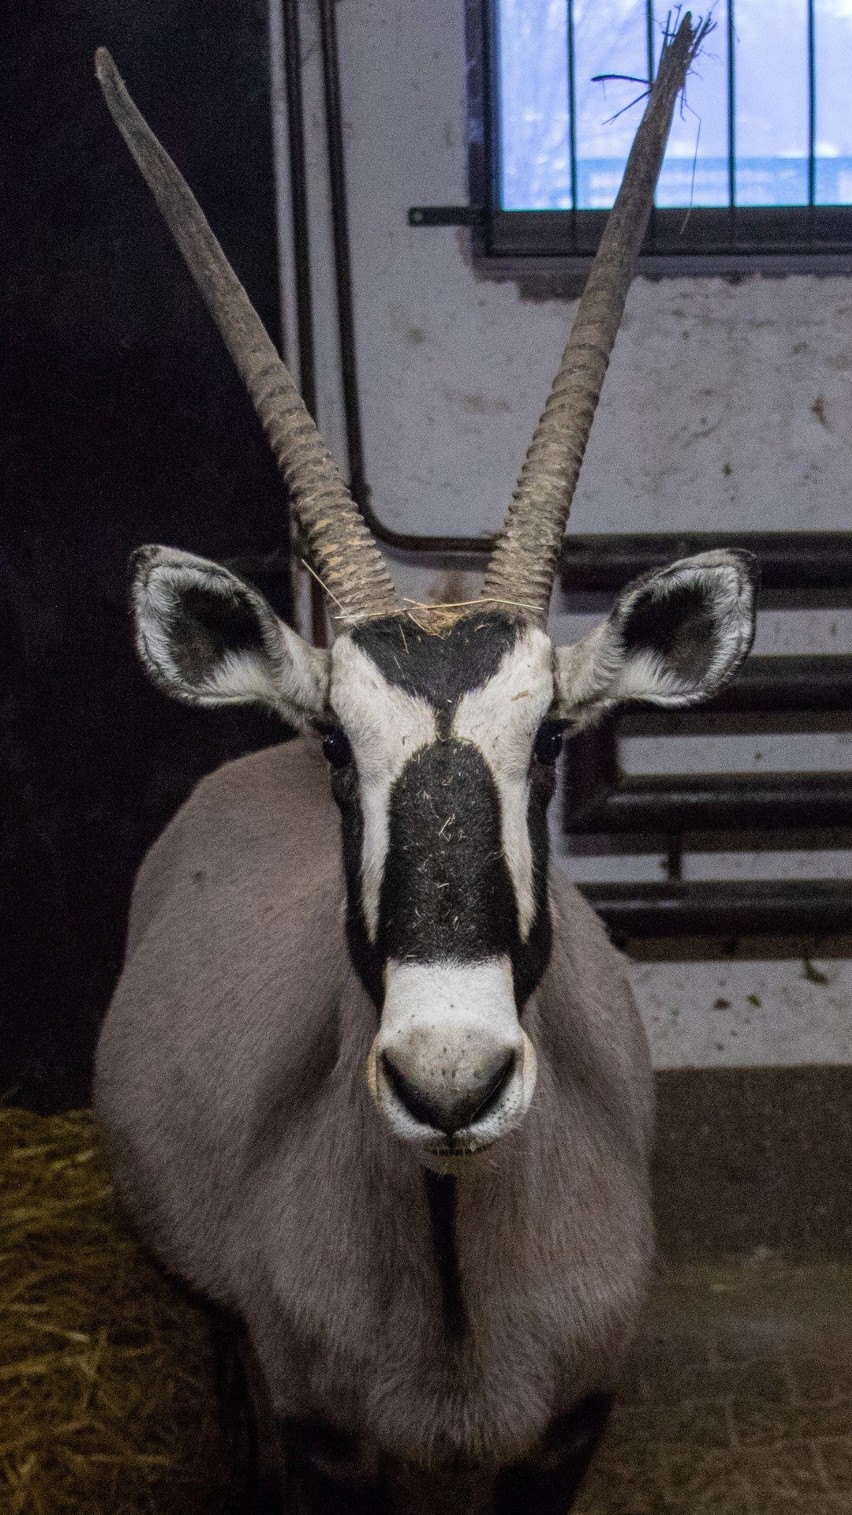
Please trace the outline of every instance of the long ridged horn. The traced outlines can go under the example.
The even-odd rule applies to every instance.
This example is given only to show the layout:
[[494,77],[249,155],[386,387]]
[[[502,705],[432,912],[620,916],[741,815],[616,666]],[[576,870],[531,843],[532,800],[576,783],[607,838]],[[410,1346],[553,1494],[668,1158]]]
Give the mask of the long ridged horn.
[[108,51],[99,47],[95,57],[96,73],[111,113],[163,215],[248,390],[285,481],[317,574],[333,603],[330,610],[344,623],[399,611],[400,605],[383,559],[292,380],[183,177],[148,126],[129,95]]
[[529,447],[507,517],[490,562],[482,590],[483,597],[524,604],[531,619],[545,623],[561,543],[591,426],[651,209],[675,105],[690,66],[709,27],[708,21],[693,29],[691,15],[687,11],[674,38],[664,45],[656,78],[626,165],[623,181],[609,217],[581,299],[567,345],[542,416]]

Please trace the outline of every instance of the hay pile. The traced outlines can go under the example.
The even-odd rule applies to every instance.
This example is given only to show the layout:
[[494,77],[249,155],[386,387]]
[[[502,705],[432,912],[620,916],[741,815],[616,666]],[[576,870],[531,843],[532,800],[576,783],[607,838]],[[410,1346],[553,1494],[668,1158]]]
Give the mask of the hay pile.
[[85,1110],[46,1118],[18,1109],[0,1107],[0,1510],[3,1515],[187,1515],[208,1515],[229,1509],[229,1471],[218,1424],[207,1319],[175,1289],[143,1253],[118,1208],[91,1118]]

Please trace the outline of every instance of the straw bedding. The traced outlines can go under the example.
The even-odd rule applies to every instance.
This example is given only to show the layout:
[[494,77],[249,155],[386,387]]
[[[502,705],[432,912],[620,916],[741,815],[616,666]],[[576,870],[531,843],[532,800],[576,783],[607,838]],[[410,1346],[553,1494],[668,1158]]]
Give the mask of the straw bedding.
[[217,1415],[212,1352],[207,1317],[173,1285],[144,1253],[119,1209],[92,1121],[86,1110],[45,1118],[20,1109],[0,1107],[0,1513],[7,1515],[189,1515],[217,1515],[231,1508],[230,1471]]

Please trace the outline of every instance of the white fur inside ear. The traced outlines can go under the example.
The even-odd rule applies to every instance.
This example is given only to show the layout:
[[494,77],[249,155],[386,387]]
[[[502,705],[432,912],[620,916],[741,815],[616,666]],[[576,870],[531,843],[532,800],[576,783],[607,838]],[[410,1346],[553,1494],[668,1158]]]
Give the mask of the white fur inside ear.
[[[151,677],[164,691],[194,705],[215,706],[231,703],[258,703],[274,710],[289,721],[304,726],[325,709],[329,674],[327,653],[308,645],[278,618],[260,593],[219,565],[173,549],[151,548],[139,552],[131,590],[138,654]],[[225,640],[229,615],[233,616],[239,644],[216,653],[194,634],[193,615],[200,604],[219,614]]]
[[[751,647],[754,634],[756,572],[747,554],[719,550],[684,559],[627,587],[609,618],[573,647],[557,649],[556,658],[559,711],[579,726],[588,725],[613,704],[630,700],[676,707],[708,700],[733,676]],[[677,632],[688,626],[692,616],[691,636],[686,653],[677,647]],[[637,631],[638,621],[652,610],[656,625]],[[692,594],[693,609],[684,601]]]

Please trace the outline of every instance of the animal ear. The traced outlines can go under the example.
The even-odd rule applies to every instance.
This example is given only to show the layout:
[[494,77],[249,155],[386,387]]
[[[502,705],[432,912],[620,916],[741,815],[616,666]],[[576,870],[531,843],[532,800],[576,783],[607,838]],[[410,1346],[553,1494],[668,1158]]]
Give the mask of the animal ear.
[[617,702],[634,700],[674,707],[692,704],[712,697],[733,676],[751,647],[754,634],[755,608],[759,577],[755,557],[743,551],[718,550],[683,559],[664,569],[644,575],[627,586],[607,620],[572,647],[557,649],[557,711],[579,725],[587,724]]
[[307,644],[275,614],[265,599],[257,590],[220,565],[162,545],[138,548],[131,558],[131,598],[138,654],[150,677],[165,692],[191,704],[210,706],[258,702],[301,727],[323,713],[328,685],[328,654]]

